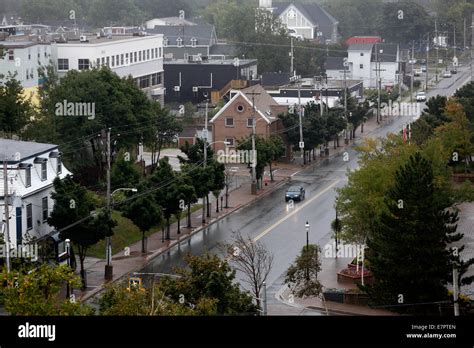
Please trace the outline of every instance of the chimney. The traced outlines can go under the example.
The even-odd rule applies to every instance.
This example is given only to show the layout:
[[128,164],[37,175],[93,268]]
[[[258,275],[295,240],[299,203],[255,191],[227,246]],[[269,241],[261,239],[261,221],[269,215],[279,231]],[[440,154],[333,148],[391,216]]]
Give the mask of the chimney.
[[262,8],[271,9],[272,7],[272,0],[259,0],[259,7]]

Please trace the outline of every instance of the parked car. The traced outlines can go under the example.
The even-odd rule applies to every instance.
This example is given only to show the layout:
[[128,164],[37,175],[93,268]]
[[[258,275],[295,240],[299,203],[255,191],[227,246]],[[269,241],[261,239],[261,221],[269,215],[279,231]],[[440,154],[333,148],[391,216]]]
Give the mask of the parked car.
[[422,65],[421,67],[421,71],[424,73],[426,73],[427,70],[426,65]]
[[414,69],[414,76],[416,77],[421,76],[422,72],[422,70],[420,69]]
[[426,93],[424,92],[418,92],[416,95],[416,101],[418,102],[422,102],[426,101]]
[[301,201],[305,199],[305,189],[301,186],[292,186],[287,189],[285,197],[285,201],[293,200],[294,201],[296,200]]
[[457,74],[457,69],[452,69],[451,72],[451,74]]
[[444,77],[442,78],[448,78],[452,77],[452,76],[451,72],[447,71],[445,71],[442,76]]

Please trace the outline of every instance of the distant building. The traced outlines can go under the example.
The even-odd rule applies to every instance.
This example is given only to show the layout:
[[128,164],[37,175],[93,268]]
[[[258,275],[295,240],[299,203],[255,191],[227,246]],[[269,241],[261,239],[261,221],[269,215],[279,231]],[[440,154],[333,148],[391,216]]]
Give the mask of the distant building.
[[164,18],[156,18],[146,21],[145,24],[146,29],[153,29],[157,26],[187,26],[196,25],[196,24],[183,18],[177,17],[168,17]]
[[109,35],[105,37],[92,35],[92,36],[81,34],[79,40],[59,40],[51,44],[52,57],[60,76],[64,76],[69,70],[86,70],[94,66],[107,66],[121,77],[132,75],[138,86],[154,100],[164,103],[163,60],[163,35],[144,36],[115,35]]
[[382,42],[382,40],[380,36],[353,36],[346,40],[346,45],[359,44],[374,44],[380,42]]
[[213,25],[202,25],[181,26],[167,25],[156,26],[152,29],[147,30],[147,33],[154,34],[163,34],[164,57],[168,59],[188,59],[188,57],[200,54],[205,57],[210,56],[212,47],[217,44],[217,38],[215,28]]
[[252,80],[256,80],[258,76],[257,65],[257,60],[253,59],[229,60],[208,60],[200,56],[190,56],[187,61],[183,59],[175,60],[165,60],[164,64],[165,82],[166,93],[165,98],[165,103],[182,103],[191,102],[195,104],[200,103],[208,99],[215,104],[233,88],[240,88],[248,86]]
[[[278,115],[288,111],[287,107],[279,105],[259,84],[242,90],[231,92],[231,100],[222,108],[218,112],[210,121],[213,128],[213,145],[214,151],[225,150],[226,148],[233,149],[237,147],[238,141],[250,136],[252,134],[254,110],[252,106],[255,106],[255,127],[257,135],[266,138],[274,134],[280,134],[283,127]],[[285,156],[288,160],[291,155],[290,146],[288,146]]]
[[[65,167],[61,160],[61,154],[57,145],[0,139],[0,217],[0,226],[4,220],[4,208],[5,198],[3,164],[7,161],[8,194],[9,198],[7,204],[10,214],[9,228],[10,242],[13,247],[44,238],[52,232],[53,228],[46,222],[53,208],[54,201],[50,198],[53,190],[53,182],[55,178],[64,178],[70,173]],[[3,225],[1,231],[6,230]]]
[[340,37],[338,30],[339,22],[330,14],[316,3],[284,2],[274,2],[271,0],[259,0],[260,8],[268,10],[274,13],[279,17],[283,24],[297,36],[301,36],[305,39],[316,40],[322,43],[328,43],[333,44],[338,42]]

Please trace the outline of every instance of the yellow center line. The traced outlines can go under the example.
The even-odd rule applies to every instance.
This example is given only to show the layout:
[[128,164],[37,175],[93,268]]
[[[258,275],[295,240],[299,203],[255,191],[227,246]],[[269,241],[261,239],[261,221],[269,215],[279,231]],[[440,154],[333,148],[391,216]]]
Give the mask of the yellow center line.
[[342,180],[338,179],[336,181],[322,191],[320,192],[309,200],[307,201],[289,214],[282,218],[266,229],[256,237],[252,240],[255,242],[257,241],[273,230],[276,227],[283,222],[291,217],[305,207],[310,204],[335,186]]

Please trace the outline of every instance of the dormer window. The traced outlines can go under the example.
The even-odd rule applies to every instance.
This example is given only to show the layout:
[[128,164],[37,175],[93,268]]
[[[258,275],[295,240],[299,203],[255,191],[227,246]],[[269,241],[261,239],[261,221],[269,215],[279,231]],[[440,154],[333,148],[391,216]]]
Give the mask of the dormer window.
[[178,47],[182,47],[183,45],[183,39],[180,37],[178,37],[177,41],[177,45]]
[[196,47],[197,41],[198,40],[194,37],[191,39],[192,47]]

